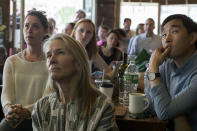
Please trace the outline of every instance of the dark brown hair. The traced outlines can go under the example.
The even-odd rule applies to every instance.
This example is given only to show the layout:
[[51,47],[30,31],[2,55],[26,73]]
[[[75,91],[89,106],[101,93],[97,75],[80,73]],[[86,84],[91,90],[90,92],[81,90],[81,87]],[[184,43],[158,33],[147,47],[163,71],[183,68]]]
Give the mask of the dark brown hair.
[[30,16],[34,16],[37,17],[40,21],[42,25],[44,28],[44,30],[48,30],[48,22],[46,16],[47,15],[44,15],[45,12],[38,11],[34,10],[30,10],[30,12],[29,10],[26,16],[26,17],[32,15]]

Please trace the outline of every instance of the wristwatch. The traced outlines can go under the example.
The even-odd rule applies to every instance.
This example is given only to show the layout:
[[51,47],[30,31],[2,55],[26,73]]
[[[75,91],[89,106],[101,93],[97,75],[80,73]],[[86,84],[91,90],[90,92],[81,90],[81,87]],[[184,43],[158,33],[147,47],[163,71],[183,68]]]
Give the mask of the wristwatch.
[[153,81],[158,77],[162,76],[159,74],[161,73],[148,72],[147,73],[148,80]]

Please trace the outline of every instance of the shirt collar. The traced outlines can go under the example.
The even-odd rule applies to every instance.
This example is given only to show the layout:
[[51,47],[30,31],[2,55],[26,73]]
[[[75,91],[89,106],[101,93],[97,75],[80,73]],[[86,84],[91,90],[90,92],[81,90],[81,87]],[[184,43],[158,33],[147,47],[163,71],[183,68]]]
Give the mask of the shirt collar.
[[143,32],[142,37],[145,38],[149,38],[153,39],[155,36],[154,32],[152,36],[153,37],[147,37],[145,32],[144,34]]
[[195,63],[197,55],[197,49],[192,56],[186,61],[184,65],[183,65],[179,68],[177,68],[173,60],[172,62],[172,66],[173,70],[177,73],[175,74],[180,73],[182,73],[180,72],[186,71],[191,68],[193,68],[193,64],[197,63],[196,61]]

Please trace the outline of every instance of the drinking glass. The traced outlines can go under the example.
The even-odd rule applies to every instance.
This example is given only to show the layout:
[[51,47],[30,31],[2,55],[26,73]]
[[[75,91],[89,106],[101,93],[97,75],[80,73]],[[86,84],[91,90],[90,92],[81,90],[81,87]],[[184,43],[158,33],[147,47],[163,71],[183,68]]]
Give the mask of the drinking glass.
[[95,81],[94,81],[98,89],[102,84],[103,82],[102,83],[102,79],[95,79]]

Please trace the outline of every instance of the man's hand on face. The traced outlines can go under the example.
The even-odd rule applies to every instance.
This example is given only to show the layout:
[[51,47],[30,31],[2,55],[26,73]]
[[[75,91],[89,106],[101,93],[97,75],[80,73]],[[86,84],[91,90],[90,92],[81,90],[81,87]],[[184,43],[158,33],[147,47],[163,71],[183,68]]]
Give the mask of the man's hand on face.
[[160,66],[168,55],[170,51],[171,47],[163,48],[162,46],[161,48],[157,48],[152,54],[149,62],[149,71],[152,72],[159,72],[159,64]]

